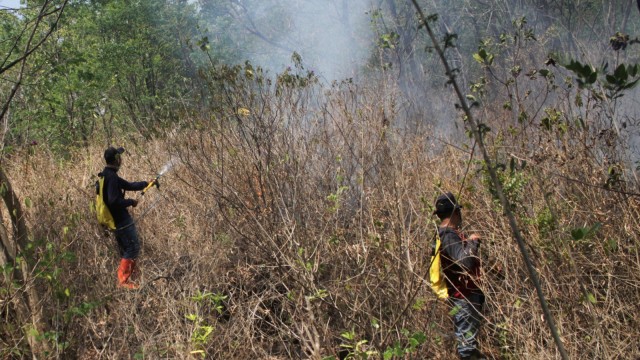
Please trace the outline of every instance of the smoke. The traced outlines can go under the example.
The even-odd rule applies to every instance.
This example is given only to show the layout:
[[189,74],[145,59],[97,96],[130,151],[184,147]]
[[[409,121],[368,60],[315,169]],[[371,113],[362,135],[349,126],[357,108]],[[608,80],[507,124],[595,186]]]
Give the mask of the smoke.
[[[449,119],[458,118],[450,88],[443,88],[442,69],[437,59],[424,50],[430,46],[424,33],[416,30],[415,9],[409,4],[397,1],[344,0],[228,0],[226,12],[219,7],[211,8],[208,13],[219,39],[232,39],[219,47],[231,46],[237,61],[247,60],[276,74],[292,65],[291,55],[295,52],[300,54],[305,68],[314,71],[325,83],[346,78],[361,80],[357,75],[370,60],[381,60],[392,65],[382,76],[380,70],[371,77],[374,81],[388,75],[388,82],[396,81],[411,107],[404,112],[406,120],[422,118],[435,124],[441,134],[459,136],[464,128],[460,122],[455,129]],[[456,68],[461,70],[459,78],[465,89],[483,75],[472,57],[482,40],[490,38],[497,44],[500,38],[516,33],[513,20],[526,19],[525,29],[535,35],[536,41],[518,43],[522,51],[515,49],[516,45],[495,46],[497,68],[507,71],[514,64],[526,69],[546,69],[545,61],[552,55],[567,59],[574,58],[590,64],[637,62],[636,47],[624,54],[612,52],[608,40],[617,29],[637,37],[640,33],[634,5],[612,2],[594,8],[585,3],[526,1],[453,2],[449,0],[422,1],[427,12],[440,15],[437,22],[439,35],[450,32],[457,34],[456,48],[447,51]],[[626,132],[636,128],[637,118],[635,92],[631,92],[619,103],[618,120],[630,118]],[[377,48],[375,25],[383,35],[398,31],[398,42],[386,50]],[[488,87],[490,102],[505,103],[500,97],[501,88],[493,83],[494,88]],[[632,149],[640,148],[638,135],[629,135]],[[572,10],[581,15],[570,21],[560,15]],[[199,0],[201,4],[222,4],[226,1]],[[550,98],[538,105],[551,106],[554,100]],[[640,157],[634,149],[633,159]],[[625,10],[634,10],[632,16]],[[374,16],[376,10],[383,15]]]
[[368,22],[367,7],[368,1],[364,0],[357,1],[335,0],[331,6],[327,6],[321,2],[299,2],[304,6],[296,13],[300,15],[295,17],[295,25],[299,30],[298,35],[300,44],[307,44],[303,49],[301,54],[304,60],[308,56],[310,64],[318,69],[318,73],[330,80],[354,76],[358,68],[365,62],[368,55],[371,35],[367,26]]
[[371,48],[373,32],[370,25],[370,0],[329,0],[321,1],[299,0],[280,1],[276,0],[263,0],[255,3],[253,7],[245,6],[237,13],[245,29],[253,39],[250,46],[241,51],[241,56],[260,66],[272,71],[279,72],[291,65],[291,57],[294,51],[301,55],[305,68],[313,71],[322,79],[329,81],[352,77],[356,75],[358,70],[368,59]]

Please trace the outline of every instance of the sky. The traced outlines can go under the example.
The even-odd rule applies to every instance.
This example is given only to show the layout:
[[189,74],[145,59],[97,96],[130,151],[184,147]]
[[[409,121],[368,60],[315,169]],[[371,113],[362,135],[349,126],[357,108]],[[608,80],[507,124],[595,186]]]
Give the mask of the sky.
[[0,9],[7,8],[15,8],[20,7],[20,0],[0,0]]

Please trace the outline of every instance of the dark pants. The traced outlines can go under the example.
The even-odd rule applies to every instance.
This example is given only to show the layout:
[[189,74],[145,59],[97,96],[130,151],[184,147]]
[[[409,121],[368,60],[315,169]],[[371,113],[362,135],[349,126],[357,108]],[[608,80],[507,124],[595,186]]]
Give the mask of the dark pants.
[[125,259],[135,259],[138,257],[140,249],[140,245],[135,225],[136,224],[132,222],[127,225],[119,226],[115,232],[115,236],[119,247],[121,257]]
[[484,301],[484,295],[480,294],[471,294],[462,299],[452,297],[448,298],[452,308],[455,335],[458,343],[457,347],[458,353],[461,357],[473,355],[478,346],[477,336],[480,325],[482,308]]

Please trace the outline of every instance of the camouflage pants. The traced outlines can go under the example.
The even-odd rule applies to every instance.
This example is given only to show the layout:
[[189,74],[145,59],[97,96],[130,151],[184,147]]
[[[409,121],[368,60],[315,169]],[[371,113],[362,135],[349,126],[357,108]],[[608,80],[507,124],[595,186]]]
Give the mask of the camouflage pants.
[[477,336],[480,327],[482,306],[484,302],[484,296],[481,294],[471,294],[464,298],[448,298],[452,308],[451,313],[453,317],[454,329],[458,344],[457,346],[458,354],[462,357],[474,354],[478,346]]

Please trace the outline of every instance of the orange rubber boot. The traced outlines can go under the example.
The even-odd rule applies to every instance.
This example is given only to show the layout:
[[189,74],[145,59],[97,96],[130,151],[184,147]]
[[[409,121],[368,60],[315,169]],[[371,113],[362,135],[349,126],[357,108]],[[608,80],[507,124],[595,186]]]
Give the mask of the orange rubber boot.
[[130,281],[130,278],[133,272],[135,261],[130,259],[125,259],[121,259],[117,274],[118,274],[118,286],[129,289],[137,289],[138,285]]

